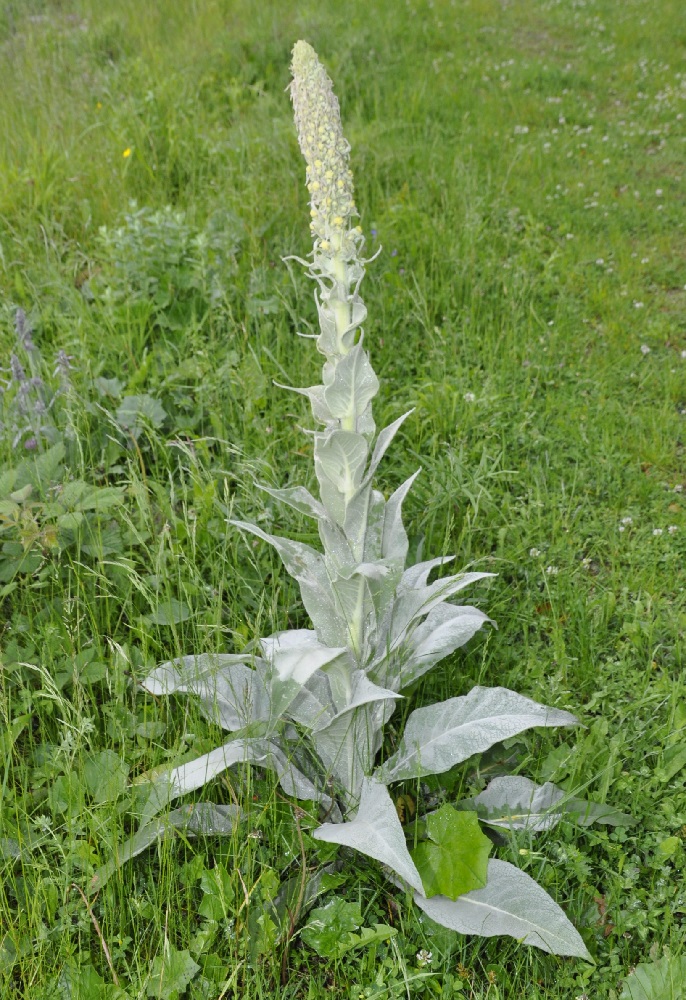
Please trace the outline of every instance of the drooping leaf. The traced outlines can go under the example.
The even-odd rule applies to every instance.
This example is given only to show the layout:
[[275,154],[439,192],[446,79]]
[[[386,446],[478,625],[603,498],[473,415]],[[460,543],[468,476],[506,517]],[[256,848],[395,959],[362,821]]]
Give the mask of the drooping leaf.
[[497,743],[537,726],[564,726],[576,724],[576,719],[570,713],[541,705],[521,695],[501,687],[489,688],[475,687],[469,694],[416,710],[408,718],[402,740],[396,753],[388,759],[377,774],[385,782],[444,772],[459,763]]
[[403,659],[401,675],[401,687],[411,684],[428,671],[437,663],[460,647],[466,644],[485,623],[492,620],[485,614],[475,607],[440,604],[433,608],[425,620],[412,632],[405,648],[407,652],[407,660]]
[[686,1000],[686,956],[666,956],[656,962],[640,963],[625,980],[620,1000]]
[[90,892],[98,892],[117,870],[128,861],[140,854],[154,843],[182,831],[187,837],[202,836],[224,836],[232,833],[239,816],[239,808],[233,804],[221,805],[208,802],[202,802],[186,805],[172,811],[164,817],[154,819],[140,828],[135,834],[122,844],[118,845],[112,858],[96,872],[91,881]]
[[410,854],[421,876],[425,895],[431,897],[440,894],[454,900],[469,891],[485,887],[487,883],[488,858],[493,845],[481,830],[476,813],[459,812],[447,804],[425,818],[429,840],[419,843]]
[[348,822],[335,824],[327,823],[316,829],[312,835],[315,839],[352,847],[388,866],[416,890],[422,891],[421,879],[407,849],[404,833],[394,804],[386,788],[373,778],[364,778],[362,782],[360,802],[355,818]]
[[439,895],[429,899],[418,893],[414,897],[416,904],[432,919],[443,926],[463,934],[476,934],[486,937],[506,935],[553,954],[575,956],[592,961],[583,940],[562,910],[540,886],[524,872],[509,863],[491,859],[488,864],[488,879],[486,887],[461,896],[455,901]]
[[168,695],[172,693],[189,693],[198,696],[204,716],[229,731],[237,731],[252,721],[266,721],[269,717],[269,707],[267,695],[260,674],[243,661],[249,657],[232,654],[200,654],[196,656],[185,656],[163,663],[150,673],[141,684],[145,689],[154,695]]
[[527,829],[534,832],[553,828],[564,816],[584,827],[595,822],[615,826],[631,826],[636,822],[632,817],[620,812],[611,806],[569,796],[565,791],[550,782],[540,785],[523,776],[501,776],[493,779],[485,790],[473,798],[464,800],[458,804],[458,808],[474,808],[483,822],[492,826],[513,829]]

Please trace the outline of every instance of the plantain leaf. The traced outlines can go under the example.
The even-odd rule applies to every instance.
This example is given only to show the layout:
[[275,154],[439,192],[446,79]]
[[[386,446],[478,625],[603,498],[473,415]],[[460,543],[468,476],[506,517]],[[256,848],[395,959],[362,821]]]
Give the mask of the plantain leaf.
[[620,1000],[686,1000],[686,956],[666,956],[658,961],[639,964],[625,980]]
[[501,687],[489,688],[475,687],[469,694],[416,710],[408,718],[402,740],[397,751],[376,773],[384,783],[445,772],[455,765],[484,750],[527,729],[539,726],[564,726],[577,724],[575,717],[567,712],[543,706],[521,695]]
[[459,812],[447,804],[425,817],[429,841],[420,842],[410,854],[421,876],[425,894],[428,898],[440,894],[455,900],[464,893],[487,886],[488,858],[493,845],[491,841],[482,833],[476,813]]
[[435,922],[462,934],[476,934],[486,937],[506,935],[553,954],[575,956],[592,961],[581,937],[562,910],[540,886],[524,872],[509,863],[491,859],[488,864],[488,879],[486,887],[461,896],[455,901],[439,895],[429,899],[416,892],[415,903]]

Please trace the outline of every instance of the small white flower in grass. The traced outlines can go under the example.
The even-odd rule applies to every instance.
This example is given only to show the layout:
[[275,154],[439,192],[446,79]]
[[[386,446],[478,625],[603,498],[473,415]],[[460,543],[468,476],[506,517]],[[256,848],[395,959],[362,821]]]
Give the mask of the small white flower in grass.
[[640,349],[642,354],[646,356],[651,352],[651,348],[647,345],[643,344]]
[[674,534],[678,531],[678,526],[676,525],[669,525],[667,530],[669,534]]
[[567,233],[565,238],[568,240],[573,240],[574,238],[574,234],[570,233]]
[[683,484],[679,483],[673,487],[674,492],[679,493],[683,492]]
[[582,560],[582,567],[585,569],[589,569],[591,565],[592,561],[591,557],[584,557]]
[[547,575],[551,576],[555,576],[559,574],[559,567],[552,565],[547,566],[545,571]]
[[618,527],[618,531],[621,533],[625,532],[626,529],[624,525],[620,524]]
[[601,258],[597,258],[595,263],[599,266],[601,266],[605,264],[604,258],[600,257]]
[[661,536],[663,533],[663,529],[661,528],[654,528],[652,534],[657,537],[657,536]]
[[532,558],[536,558],[540,557],[541,553],[541,552],[538,548],[532,547],[529,551],[529,556]]
[[627,526],[633,524],[633,519],[630,515],[625,517],[621,519],[621,524]]
[[463,398],[466,402],[471,403],[475,402],[476,398],[475,394],[472,392],[466,392],[463,397]]
[[425,949],[421,949],[417,952],[416,959],[419,967],[424,967],[430,965],[432,961],[432,952],[428,951]]
[[682,350],[681,353],[681,357],[682,359],[686,359],[686,350]]
[[640,309],[644,308],[644,303],[640,301],[634,301],[633,304],[635,309]]

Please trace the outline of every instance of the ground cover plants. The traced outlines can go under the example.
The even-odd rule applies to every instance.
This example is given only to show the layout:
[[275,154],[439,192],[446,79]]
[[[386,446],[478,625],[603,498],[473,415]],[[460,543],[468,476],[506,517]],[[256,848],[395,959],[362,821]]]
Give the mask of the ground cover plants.
[[[679,995],[684,946],[683,524],[684,310],[682,169],[683,57],[680,8],[672,5],[429,3],[348,6],[230,3],[99,6],[75,2],[2,6],[2,47],[7,93],[1,113],[0,230],[4,376],[2,457],[2,759],[0,976],[7,996],[609,996]],[[216,699],[145,691],[143,682],[188,653],[256,665],[259,636],[301,635],[311,626],[298,589],[264,543],[228,522],[247,522],[300,546],[321,544],[309,518],[278,501],[282,490],[313,489],[308,400],[273,386],[315,384],[314,352],[294,332],[318,334],[318,314],[295,260],[311,251],[301,229],[307,198],[286,95],[290,46],[298,36],[310,39],[335,80],[342,107],[368,257],[384,246],[365,277],[366,338],[379,378],[374,417],[383,428],[414,407],[378,468],[376,486],[388,499],[422,466],[403,503],[409,567],[452,552],[475,579],[469,601],[495,621],[405,689],[384,729],[383,760],[394,759],[415,714],[483,688],[505,688],[581,720],[583,727],[529,729],[444,772],[389,785],[393,808],[422,874],[421,852],[440,854],[441,828],[424,829],[417,817],[480,816],[493,856],[536,881],[575,925],[596,965],[499,938],[458,935],[433,923],[378,866],[316,837],[320,807],[279,783],[279,771],[239,763],[179,802],[149,794],[227,741],[211,711]],[[28,390],[47,407],[35,448]],[[71,358],[68,389],[53,358]],[[42,360],[32,372],[26,332]]]

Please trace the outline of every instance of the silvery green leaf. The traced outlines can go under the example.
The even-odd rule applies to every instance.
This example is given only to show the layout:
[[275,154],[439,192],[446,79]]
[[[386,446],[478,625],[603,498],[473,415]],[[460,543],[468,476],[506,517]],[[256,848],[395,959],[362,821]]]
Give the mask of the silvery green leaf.
[[341,712],[335,720],[322,730],[312,734],[312,740],[316,751],[326,770],[336,781],[348,804],[352,805],[358,799],[363,779],[371,771],[381,743],[381,731],[375,704],[364,704],[350,712]]
[[482,821],[492,826],[510,829],[525,829],[535,832],[551,828],[565,817],[583,826],[588,826],[595,822],[616,826],[631,826],[636,822],[634,818],[607,805],[574,797],[549,781],[540,786],[524,776],[504,776],[494,778],[485,790],[475,797],[460,801],[458,807],[475,809]]
[[328,672],[323,670],[314,674],[298,693],[289,707],[287,713],[288,717],[305,728],[312,729],[331,721],[335,710]]
[[375,473],[385,453],[392,442],[398,430],[402,424],[413,411],[412,408],[389,425],[380,431],[375,444],[366,477],[370,480]]
[[279,720],[314,673],[348,652],[345,647],[329,647],[319,644],[315,647],[309,644],[302,647],[278,649],[273,653],[266,683],[271,707],[271,721],[275,722]]
[[411,626],[420,618],[430,613],[434,607],[444,602],[476,581],[493,576],[495,574],[480,572],[472,572],[442,578],[427,586],[407,590],[398,588],[398,597],[391,608],[389,621],[384,623],[384,628],[380,637],[388,650],[395,650],[405,638]]
[[339,613],[337,609],[323,555],[305,544],[277,536],[270,535],[252,523],[231,520],[230,523],[259,537],[273,545],[279,554],[287,570],[299,583],[304,606],[317,632],[319,639],[327,645],[338,646],[347,642],[348,632],[345,623],[341,622]]
[[530,699],[502,687],[489,688],[475,687],[465,696],[453,698],[412,712],[407,721],[403,737],[396,753],[386,761],[380,770],[379,777],[386,782],[445,772],[458,763],[530,728],[574,725],[578,721],[570,713],[541,705]]
[[332,577],[340,575],[347,576],[353,571],[357,560],[354,555],[352,546],[342,527],[325,515],[318,523],[319,533],[324,549],[326,566]]
[[350,645],[358,659],[363,654],[363,648],[360,644],[360,640],[373,631],[376,625],[376,619],[374,603],[369,583],[365,577],[359,573],[355,573],[347,579],[339,578],[333,582],[332,587],[335,596],[340,622],[346,626],[346,640]]
[[323,825],[313,831],[312,836],[316,839],[354,848],[388,866],[407,883],[418,891],[422,890],[421,879],[407,849],[404,833],[394,804],[386,788],[374,779],[366,777],[362,780],[360,802],[355,818],[350,822]]
[[506,935],[553,954],[579,957],[592,961],[582,938],[562,910],[540,886],[524,872],[509,863],[490,859],[488,866],[488,881],[486,887],[465,894],[454,900],[439,895],[428,899],[418,892],[414,898],[417,905],[434,921],[461,934],[476,934],[486,937]]
[[379,383],[362,344],[358,342],[335,367],[333,379],[325,388],[324,395],[326,402],[333,417],[339,419],[349,418],[355,421],[362,415],[369,403],[378,391]]
[[329,515],[339,524],[344,524],[347,505],[361,484],[367,459],[368,447],[366,439],[362,435],[349,431],[335,430],[329,433],[315,435],[315,471],[319,482],[322,501]]
[[455,559],[454,555],[438,557],[418,563],[406,569],[402,576],[400,587],[402,590],[423,588],[428,585],[428,578],[431,572],[435,568],[440,567]]
[[145,825],[156,815],[170,804],[174,799],[204,786],[214,778],[234,764],[248,762],[268,766],[269,746],[263,739],[235,739],[202,756],[154,777],[150,783],[150,796],[144,808],[141,819],[141,827]]
[[408,659],[404,661],[401,671],[400,688],[409,685],[431,669],[437,663],[470,640],[485,622],[492,621],[484,613],[473,607],[448,604],[440,604],[435,606],[426,618],[411,634],[406,647]]
[[399,487],[394,492],[387,501],[384,514],[381,553],[384,558],[397,561],[403,568],[408,551],[408,538],[402,520],[402,505],[404,500],[420,471],[419,469]]
[[274,498],[288,505],[299,512],[316,519],[321,520],[326,518],[326,513],[322,504],[312,496],[310,492],[304,487],[298,486],[280,489],[276,489],[257,484],[262,491],[267,493]]
[[350,701],[329,721],[313,727],[314,733],[319,733],[333,723],[339,720],[348,713],[363,705],[375,702],[389,700],[393,701],[403,698],[403,696],[389,689],[381,687],[371,682],[364,672],[358,670],[353,677],[353,686]]
[[302,772],[288,757],[281,748],[272,742],[270,746],[269,761],[269,767],[277,773],[280,785],[288,795],[303,800],[308,800],[318,802],[326,808],[330,808],[333,804],[331,797],[315,785],[313,781]]
[[157,841],[164,839],[180,830],[188,837],[201,836],[222,836],[231,834],[239,817],[239,807],[233,804],[221,805],[208,802],[200,802],[183,806],[170,812],[167,816],[155,819],[141,827],[135,834],[122,844],[116,847],[114,857],[96,872],[89,887],[90,893],[99,891],[119,868]]
[[143,687],[152,694],[166,696],[175,692],[187,692],[190,684],[194,684],[208,676],[213,676],[221,669],[239,664],[245,667],[246,656],[233,654],[206,654],[184,656],[161,664],[157,667],[141,682]]
[[315,649],[321,646],[314,629],[286,629],[275,633],[270,636],[259,638],[259,644],[266,659],[271,660],[277,652],[295,648],[302,648],[306,646]]
[[541,786],[523,776],[507,776],[494,778],[485,790],[475,797],[459,802],[460,806],[474,808],[482,821],[492,826],[510,829],[526,829],[536,832],[552,828],[561,819],[562,811],[558,805],[565,796],[565,792],[549,781]]
[[203,654],[196,656],[187,656],[159,665],[141,685],[153,694],[168,694],[172,692],[185,692],[198,696],[201,709],[206,718],[216,723],[226,730],[235,732],[256,721],[266,721],[270,715],[269,705],[261,675],[242,661],[241,657],[227,654]]

